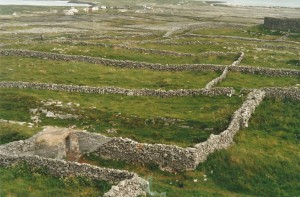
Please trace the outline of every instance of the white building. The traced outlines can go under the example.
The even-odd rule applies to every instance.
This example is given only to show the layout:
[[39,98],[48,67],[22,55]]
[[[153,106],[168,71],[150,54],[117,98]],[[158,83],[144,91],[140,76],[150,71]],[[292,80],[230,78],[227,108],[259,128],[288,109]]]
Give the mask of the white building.
[[71,7],[71,8],[72,9],[68,10],[74,13],[78,13],[78,11],[75,7]]
[[64,10],[63,13],[68,16],[74,15],[74,12],[70,10]]
[[93,6],[95,7],[92,7],[91,11],[98,11],[99,9],[99,7],[97,6]]
[[83,8],[84,13],[85,12],[89,12],[89,8]]

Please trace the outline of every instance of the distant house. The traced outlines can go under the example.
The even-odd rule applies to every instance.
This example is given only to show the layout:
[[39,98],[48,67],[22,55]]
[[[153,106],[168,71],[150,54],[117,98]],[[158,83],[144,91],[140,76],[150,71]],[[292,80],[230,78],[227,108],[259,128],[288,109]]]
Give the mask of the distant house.
[[99,8],[103,9],[107,9],[107,6],[103,5]]
[[99,7],[97,6],[95,6],[91,8],[92,13],[94,11],[98,11],[99,9]]
[[89,9],[91,8],[83,8],[84,13],[85,12],[89,12]]
[[70,10],[65,10],[62,12],[66,15],[71,16],[69,15],[74,15],[74,14],[79,12],[78,9],[74,8],[76,7],[71,7]]
[[76,7],[71,7],[70,11],[74,13],[78,13],[78,9],[74,8]]
[[15,12],[11,15],[16,16],[17,16],[17,13]]
[[66,16],[70,16],[75,14],[73,11],[69,10],[64,10],[63,12]]

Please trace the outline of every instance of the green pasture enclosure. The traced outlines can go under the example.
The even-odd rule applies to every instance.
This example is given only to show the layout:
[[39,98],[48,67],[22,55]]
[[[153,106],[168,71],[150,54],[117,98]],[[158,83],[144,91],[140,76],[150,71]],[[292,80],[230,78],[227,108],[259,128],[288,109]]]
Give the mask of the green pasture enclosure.
[[219,84],[218,86],[227,87],[232,87],[236,89],[238,91],[244,88],[253,88],[272,87],[298,87],[300,83],[300,77],[295,76],[291,77],[288,76],[284,77],[275,77],[259,75],[248,74],[236,72],[229,72],[227,75],[226,79]]
[[300,105],[298,101],[271,99],[266,99],[256,110],[249,123],[249,127],[238,132],[234,139],[234,145],[225,150],[218,151],[209,156],[207,160],[198,166],[197,170],[181,173],[174,174],[160,171],[157,166],[153,165],[144,166],[128,164],[121,161],[106,160],[93,154],[82,158],[82,161],[99,165],[100,166],[112,166],[115,168],[130,170],[136,172],[146,178],[151,182],[150,190],[158,195],[164,193],[168,196],[182,197],[199,196],[295,196],[299,196],[300,168],[298,164],[300,159],[299,152],[300,127],[298,111],[300,110]]
[[225,96],[210,97],[206,96],[182,97],[161,98],[157,97],[144,97],[113,95],[102,95],[71,93],[53,91],[35,90],[7,89],[1,89],[0,118],[8,120],[12,120],[30,122],[31,115],[29,109],[46,108],[40,103],[49,99],[62,101],[64,104],[71,102],[80,104],[80,106],[72,108],[51,106],[47,109],[56,112],[61,112],[65,114],[73,114],[78,116],[78,118],[67,119],[63,120],[59,119],[47,118],[41,114],[42,125],[54,125],[66,127],[76,125],[77,127],[86,129],[92,132],[98,132],[109,135],[105,130],[115,128],[118,132],[110,136],[117,136],[128,137],[141,142],[158,143],[176,144],[184,146],[190,146],[207,139],[211,133],[217,134],[225,130],[229,123],[233,112],[239,108],[242,102],[242,98],[235,96],[230,98]]
[[18,81],[31,82],[50,83],[76,85],[99,86],[111,86],[134,89],[148,88],[151,89],[197,89],[204,88],[207,83],[221,74],[220,72],[204,71],[194,72],[190,71],[182,72],[153,71],[144,69],[140,70],[116,68],[80,62],[69,62],[39,59],[37,58],[13,57],[7,56],[9,57],[0,57],[1,61],[0,70],[0,77],[2,81]]

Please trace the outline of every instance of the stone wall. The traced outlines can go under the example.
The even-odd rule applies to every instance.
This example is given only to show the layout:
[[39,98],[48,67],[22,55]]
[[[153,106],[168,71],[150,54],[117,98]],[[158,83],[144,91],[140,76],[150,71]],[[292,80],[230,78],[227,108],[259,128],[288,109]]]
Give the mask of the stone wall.
[[94,94],[118,94],[130,96],[153,96],[164,97],[187,96],[205,95],[209,96],[230,95],[234,94],[234,89],[227,87],[223,88],[201,89],[189,89],[167,90],[141,89],[127,89],[115,87],[98,87],[84,86],[70,85],[58,84],[38,83],[20,82],[4,81],[0,83],[0,88],[14,88],[29,89],[46,90],[50,90],[70,92],[76,92]]
[[[0,52],[0,56],[13,56],[32,57],[45,59],[65,61],[72,61],[83,62],[102,65],[122,68],[133,69],[147,69],[161,71],[170,71],[174,72],[189,71],[223,71],[226,67],[226,65],[200,64],[187,64],[171,65],[155,64],[142,62],[138,62],[123,60],[113,60],[102,58],[93,57],[77,55],[67,55],[47,52],[33,51],[29,50],[7,49],[2,49]],[[300,76],[300,70],[284,69],[276,69],[260,67],[244,66],[233,66],[228,69],[231,71],[244,72],[244,73],[265,75],[272,76]]]
[[[58,177],[77,176],[88,178],[94,180],[103,180],[117,185],[112,187],[111,190],[103,195],[107,197],[118,196],[124,196],[128,197],[146,195],[149,186],[149,182],[137,176],[137,174],[122,170],[103,168],[98,167],[87,164],[82,164],[75,162],[71,162],[55,159],[45,158],[37,156],[25,156],[11,155],[4,154],[0,152],[0,166],[7,167],[17,164],[24,164],[28,165],[32,171],[40,169],[46,170],[46,173],[52,176]],[[123,184],[125,183],[131,183],[129,184]],[[118,191],[116,194],[116,190]]]
[[289,30],[293,32],[300,32],[300,18],[281,18],[265,17],[264,20],[264,27],[268,29],[274,30],[289,31]]
[[134,69],[146,69],[162,71],[172,71],[176,72],[183,71],[200,71],[207,70],[216,71],[220,71],[224,69],[224,66],[215,65],[209,64],[194,64],[172,65],[155,64],[143,62],[137,62],[125,60],[114,60],[102,58],[86,56],[78,55],[68,55],[55,53],[35,51],[28,50],[8,49],[0,50],[0,56],[13,56],[32,57],[44,59],[56,60],[65,61],[71,61],[84,62],[88,63],[121,68]]
[[269,76],[274,77],[294,76],[300,76],[300,70],[286,69],[276,69],[264,67],[248,66],[235,66],[233,67],[229,67],[229,71],[240,72],[248,74],[253,74]]
[[126,138],[113,138],[112,140],[102,146],[100,146],[97,152],[100,156],[109,159],[121,160],[126,161],[132,163],[153,164],[157,164],[160,168],[162,170],[174,172],[175,171],[179,171],[192,170],[197,167],[196,156],[197,156],[195,148],[182,148],[174,145],[154,144],[139,143],[130,139]]
[[205,161],[208,155],[218,150],[225,149],[229,147],[233,142],[234,137],[237,132],[238,132],[240,128],[248,126],[248,122],[254,112],[256,107],[262,102],[265,95],[265,92],[261,90],[253,90],[253,91],[249,93],[245,101],[242,106],[238,110],[233,113],[232,119],[227,129],[218,135],[216,135],[212,134],[207,141],[197,144],[194,146],[197,150],[197,156],[198,162],[202,162]]
[[228,73],[228,68],[231,67],[239,66],[239,65],[243,59],[244,57],[244,52],[241,52],[241,53],[238,59],[231,64],[231,66],[226,67],[221,75],[221,76],[218,77],[209,82],[205,87],[206,89],[210,89],[223,81],[226,77]]
[[250,41],[259,42],[265,42],[263,43],[270,42],[285,43],[289,43],[298,44],[300,43],[295,41],[277,40],[269,40],[254,38],[242,37],[238,36],[234,36],[218,35],[208,35],[192,34],[185,34],[184,37],[194,37],[211,38],[226,38],[238,40]]
[[208,83],[207,83],[205,87],[206,89],[210,89],[212,88],[223,81],[226,77],[228,72],[228,67],[226,67],[220,76],[214,79]]
[[[300,89],[296,87],[264,87],[266,88],[261,88],[265,93],[267,98],[274,98],[285,99],[300,100]],[[254,89],[243,89],[242,88],[241,93],[248,93],[252,91]]]
[[[193,147],[184,148],[174,145],[154,144],[140,143],[127,138],[115,137],[108,137],[98,134],[81,131],[74,131],[69,134],[74,137],[69,139],[76,139],[75,144],[77,143],[76,150],[78,150],[78,154],[82,155],[93,152],[104,158],[116,160],[123,160],[131,163],[152,164],[156,164],[163,170],[174,172],[179,171],[194,170],[200,162],[204,162],[209,154],[219,150],[228,148],[233,142],[235,134],[243,127],[248,127],[248,122],[258,105],[263,101],[264,97],[272,97],[276,96],[281,98],[286,97],[300,100],[300,92],[298,88],[264,88],[259,90],[255,89],[250,91],[241,107],[233,113],[232,119],[227,129],[218,135],[211,135],[207,141],[197,144]],[[36,154],[31,152],[35,146],[30,143],[34,143],[31,139],[27,140],[9,143],[9,144],[0,146],[0,152],[5,153],[16,153],[20,155],[19,150],[20,152],[29,151],[25,154]]]
[[[141,44],[150,43],[160,44],[176,46],[177,45],[207,45],[218,46],[222,45],[231,46],[240,46],[240,44],[239,43],[231,42],[223,42],[220,44],[219,42],[205,41],[194,41],[178,42],[162,40],[156,41],[151,41],[143,41],[137,42]],[[260,48],[275,49],[283,49],[290,50],[288,49],[295,50],[300,50],[300,47],[292,46],[280,45],[264,44],[260,44],[259,46]],[[209,51],[207,52],[200,53],[197,55],[205,55],[205,53],[217,55],[236,54],[236,52],[227,52],[213,51]],[[258,45],[256,44],[251,44],[243,43],[244,46],[258,47]],[[265,42],[270,42],[267,40],[265,40]]]
[[205,161],[208,155],[217,150],[227,148],[233,141],[234,136],[241,127],[247,126],[248,122],[256,107],[260,104],[264,97],[265,92],[260,90],[255,90],[250,92],[242,106],[234,114],[231,122],[227,129],[219,135],[211,135],[207,141],[198,144],[193,147],[183,148],[173,145],[153,144],[139,143],[127,138],[114,138],[106,143],[102,144],[96,152],[102,157],[109,159],[123,160],[132,163],[139,163],[146,164],[153,163],[158,165],[162,170],[171,171],[183,171],[195,169],[199,163]]
[[156,54],[161,55],[167,55],[181,57],[191,57],[196,55],[189,53],[183,53],[171,51],[163,50],[151,49],[134,47],[130,47],[126,45],[122,44],[116,44],[98,43],[85,42],[67,41],[63,41],[61,42],[52,42],[50,43],[63,44],[68,44],[84,46],[98,46],[110,48],[120,48],[133,51],[144,53]]

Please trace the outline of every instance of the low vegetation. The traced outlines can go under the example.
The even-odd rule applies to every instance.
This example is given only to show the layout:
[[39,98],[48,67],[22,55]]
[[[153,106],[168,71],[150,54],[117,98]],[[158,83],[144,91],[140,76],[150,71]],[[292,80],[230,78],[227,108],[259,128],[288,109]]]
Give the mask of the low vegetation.
[[92,197],[101,196],[110,189],[111,185],[104,181],[99,181],[89,180],[85,178],[79,177],[64,177],[58,178],[47,175],[42,169],[35,171],[34,172],[31,168],[24,164],[19,164],[14,166],[6,168],[0,167],[0,196],[26,196],[30,197],[49,196],[90,196]]
[[41,59],[34,58],[14,57],[1,57],[0,78],[4,81],[17,81],[34,82],[47,83],[68,84],[77,85],[100,86],[111,86],[135,89],[143,88],[158,89],[196,89],[203,88],[211,80],[220,75],[220,73],[207,71],[199,72],[166,72],[146,70],[138,70],[115,68],[85,63],[77,62],[51,61],[52,60],[45,61]]
[[244,88],[252,88],[273,87],[290,87],[294,86],[295,87],[299,87],[300,83],[300,78],[298,77],[274,77],[258,75],[246,74],[244,74],[236,72],[229,72],[226,78],[223,82],[219,84],[219,86],[226,87],[233,87],[238,91]]

